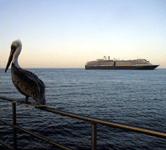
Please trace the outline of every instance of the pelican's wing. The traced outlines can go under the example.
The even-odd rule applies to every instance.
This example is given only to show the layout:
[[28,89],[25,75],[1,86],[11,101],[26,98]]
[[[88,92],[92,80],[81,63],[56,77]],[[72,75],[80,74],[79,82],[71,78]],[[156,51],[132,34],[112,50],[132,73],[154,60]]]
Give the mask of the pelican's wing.
[[36,75],[29,71],[25,70],[24,70],[20,68],[15,67],[14,63],[13,65],[12,63],[12,79],[14,84],[19,91],[23,94],[27,96],[32,97],[36,100],[38,100],[39,96],[42,97],[44,96],[45,90],[45,86],[42,80],[39,79]]

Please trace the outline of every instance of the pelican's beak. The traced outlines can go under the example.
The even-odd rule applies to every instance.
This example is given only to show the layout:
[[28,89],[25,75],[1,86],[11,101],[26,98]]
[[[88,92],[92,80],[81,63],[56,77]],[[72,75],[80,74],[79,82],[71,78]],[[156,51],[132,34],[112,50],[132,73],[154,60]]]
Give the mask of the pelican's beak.
[[6,73],[10,65],[13,58],[14,52],[16,51],[16,47],[15,46],[11,46],[11,50],[10,54],[7,65],[6,66],[5,73]]

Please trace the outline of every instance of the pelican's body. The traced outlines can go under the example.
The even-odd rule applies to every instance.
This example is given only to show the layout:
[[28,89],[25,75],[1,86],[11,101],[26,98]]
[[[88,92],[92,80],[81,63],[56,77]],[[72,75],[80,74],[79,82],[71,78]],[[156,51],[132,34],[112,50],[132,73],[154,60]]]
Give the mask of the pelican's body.
[[39,79],[36,75],[29,71],[23,69],[19,66],[18,61],[18,57],[21,51],[22,47],[21,41],[18,40],[13,42],[11,47],[11,51],[8,62],[6,68],[5,73],[10,65],[10,64],[12,60],[11,71],[11,75],[13,83],[17,89],[20,93],[26,96],[26,101],[28,101],[28,98],[31,97],[35,100],[40,104],[44,104],[46,103],[45,96],[45,86],[42,80]]

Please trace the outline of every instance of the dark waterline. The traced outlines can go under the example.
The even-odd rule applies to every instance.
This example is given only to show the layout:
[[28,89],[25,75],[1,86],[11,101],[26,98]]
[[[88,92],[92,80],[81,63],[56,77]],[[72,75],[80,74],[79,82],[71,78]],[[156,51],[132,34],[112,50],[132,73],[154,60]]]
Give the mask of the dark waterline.
[[[146,127],[158,130],[166,131],[165,123],[166,113],[165,114],[166,106],[166,93],[165,95],[166,87],[166,82],[165,77],[166,73],[166,69],[158,69],[150,71],[142,71],[104,70],[67,69],[28,69],[38,75],[44,82],[46,86],[46,93],[47,105],[55,108],[61,110],[93,117],[111,121],[115,121],[141,127]],[[56,141],[57,142],[73,149],[90,149],[91,140],[90,139],[90,123],[85,122],[74,119],[40,111],[33,108],[28,108],[18,104],[17,109],[17,121],[18,125]],[[134,133],[108,127],[104,127],[99,125],[97,129],[98,133],[97,138],[98,149],[134,149],[138,150],[147,149],[147,150],[154,149],[159,149],[163,150],[166,149],[165,139],[153,137],[147,135]],[[5,75],[4,69],[0,69],[0,81],[1,85],[0,90],[0,96],[13,97],[20,99],[25,98],[17,91],[12,83],[10,75],[10,69]],[[21,149],[56,149],[48,144],[42,142],[24,133],[18,132],[18,147]],[[0,124],[1,140],[7,143],[12,143],[12,128],[8,127],[1,123]],[[1,118],[11,121],[11,103],[0,100],[1,104]],[[4,148],[1,144],[0,148]]]

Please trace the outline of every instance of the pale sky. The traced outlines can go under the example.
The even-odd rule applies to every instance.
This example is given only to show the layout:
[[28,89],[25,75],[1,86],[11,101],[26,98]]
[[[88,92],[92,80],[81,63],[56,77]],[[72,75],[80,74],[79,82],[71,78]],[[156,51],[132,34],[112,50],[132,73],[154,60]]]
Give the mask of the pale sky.
[[19,65],[23,68],[84,68],[85,63],[88,61],[99,59],[109,55],[111,59],[119,59],[123,60],[128,59],[135,59],[139,58],[146,59],[153,64],[160,65],[160,68],[166,68],[166,0],[1,0],[0,3],[0,57],[0,68],[4,68],[6,65],[10,51],[11,43],[15,40],[20,39],[22,42],[23,48],[19,58]]

